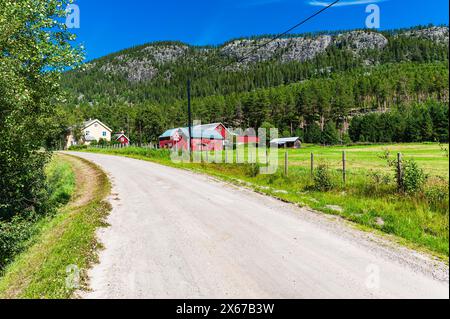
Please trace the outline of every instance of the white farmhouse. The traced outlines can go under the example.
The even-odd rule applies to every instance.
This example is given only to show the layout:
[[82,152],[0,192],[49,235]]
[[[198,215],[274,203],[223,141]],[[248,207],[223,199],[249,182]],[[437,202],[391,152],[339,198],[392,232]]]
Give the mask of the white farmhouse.
[[[67,139],[66,148],[75,145],[90,145],[94,141],[100,141],[101,139],[105,140],[109,142],[111,141],[112,130],[107,126],[103,123],[97,119],[93,120],[90,120],[83,123],[78,134],[74,132],[75,128],[72,128],[70,133]],[[81,135],[82,136],[76,136]]]

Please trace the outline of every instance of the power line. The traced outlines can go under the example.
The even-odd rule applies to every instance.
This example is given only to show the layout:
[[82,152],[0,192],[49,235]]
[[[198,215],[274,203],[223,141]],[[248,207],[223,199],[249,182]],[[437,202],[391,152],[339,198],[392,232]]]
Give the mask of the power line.
[[235,63],[240,63],[244,61],[250,57],[262,48],[283,37],[292,31],[296,29],[315,17],[322,13],[328,9],[334,6],[339,2],[342,0],[336,0],[320,10],[319,10],[313,14],[287,30],[275,36],[269,40],[257,46],[254,50],[235,61],[233,61],[225,65],[224,68],[226,68]]

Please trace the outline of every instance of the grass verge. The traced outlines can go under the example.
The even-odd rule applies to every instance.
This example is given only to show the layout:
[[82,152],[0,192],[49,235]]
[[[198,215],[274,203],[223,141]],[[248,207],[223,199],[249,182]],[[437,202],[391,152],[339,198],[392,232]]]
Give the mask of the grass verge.
[[103,200],[110,192],[110,184],[106,174],[93,164],[87,161],[66,155],[57,155],[70,165],[75,173],[76,183],[76,191],[70,202],[65,206],[53,217],[40,221],[32,245],[15,259],[5,270],[0,280],[0,298],[53,299],[71,298],[77,289],[87,287],[87,280],[86,271],[97,259],[96,252],[100,247],[95,234],[97,228],[106,226],[105,219],[110,209],[110,205]]

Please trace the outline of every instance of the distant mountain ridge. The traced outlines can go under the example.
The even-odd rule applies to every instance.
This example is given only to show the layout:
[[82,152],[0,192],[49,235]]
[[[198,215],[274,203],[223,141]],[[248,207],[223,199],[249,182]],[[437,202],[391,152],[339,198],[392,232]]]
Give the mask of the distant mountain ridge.
[[[131,82],[138,82],[152,80],[159,72],[159,67],[176,62],[180,59],[192,59],[207,60],[218,56],[224,60],[239,60],[245,56],[249,56],[244,63],[237,64],[237,69],[250,63],[265,62],[274,59],[281,63],[296,62],[302,62],[314,59],[317,55],[325,53],[331,46],[349,50],[356,55],[367,50],[382,50],[388,45],[389,41],[383,33],[370,30],[357,30],[331,35],[305,36],[293,36],[276,40],[262,48],[258,48],[263,44],[268,42],[272,38],[246,39],[237,39],[216,48],[196,47],[180,43],[161,42],[125,50],[124,53],[114,54],[102,64],[105,58],[89,63],[88,68],[100,66],[100,70],[108,74],[116,75],[120,74],[124,76]],[[449,27],[432,27],[417,30],[411,30],[395,33],[394,37],[406,37],[427,40],[440,44],[449,43]]]
[[[216,47],[198,47],[176,42],[157,42],[131,48],[97,59],[86,64],[83,69],[69,72],[64,76],[63,85],[71,94],[71,104],[86,103],[114,103],[119,102],[137,103],[148,101],[163,103],[173,101],[184,97],[187,77],[193,80],[193,93],[197,96],[205,96],[250,91],[256,88],[262,88],[298,82],[319,75],[337,71],[343,71],[360,66],[373,66],[386,63],[394,63],[407,61],[420,62],[434,62],[448,59],[449,26],[415,28],[386,32],[381,32],[370,30],[360,30],[327,34],[307,35],[295,35],[276,40],[261,48],[261,45],[269,40],[271,36],[237,39]],[[245,56],[249,56],[244,62],[232,63]]]

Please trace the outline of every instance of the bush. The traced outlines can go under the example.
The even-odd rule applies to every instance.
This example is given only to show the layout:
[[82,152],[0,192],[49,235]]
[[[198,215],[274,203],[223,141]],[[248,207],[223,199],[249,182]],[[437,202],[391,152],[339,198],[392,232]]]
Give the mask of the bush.
[[69,147],[69,151],[87,150],[86,149],[88,148],[87,145],[74,145]]
[[424,187],[427,177],[422,169],[418,165],[413,159],[408,161],[404,161],[403,166],[403,178],[402,183],[403,191],[408,194],[412,195],[422,191]]
[[27,246],[36,229],[36,223],[45,216],[47,216],[55,212],[57,207],[68,202],[75,188],[75,176],[70,165],[58,159],[54,159],[45,169],[46,177],[46,186],[44,190],[47,195],[47,200],[45,203],[45,208],[40,212],[30,209],[22,212],[9,219],[0,220],[0,270],[13,260],[15,256],[23,251]]
[[371,171],[367,174],[368,182],[364,181],[364,189],[366,194],[377,194],[387,186],[389,187],[390,186],[392,181],[392,177],[390,175],[377,171]]
[[26,247],[26,243],[30,238],[33,233],[34,227],[33,229],[34,222],[30,219],[25,219],[19,216],[15,216],[11,221],[5,222],[0,220],[0,270],[4,268],[7,264],[11,262],[14,257],[19,253]]
[[75,189],[75,175],[71,167],[68,163],[61,161],[55,158],[47,167],[46,171],[47,177],[47,189],[49,196],[49,203],[51,207],[56,207],[68,203]]
[[329,168],[326,164],[320,164],[316,169],[314,172],[314,184],[313,188],[318,191],[329,191],[333,189],[334,185],[331,174]]
[[260,171],[260,166],[257,162],[256,164],[249,164],[245,165],[244,169],[246,177],[255,177],[259,175]]
[[444,180],[440,180],[442,181],[437,181],[432,183],[429,187],[427,187],[424,194],[430,208],[436,211],[444,212],[448,213],[449,207],[449,189],[448,182]]

